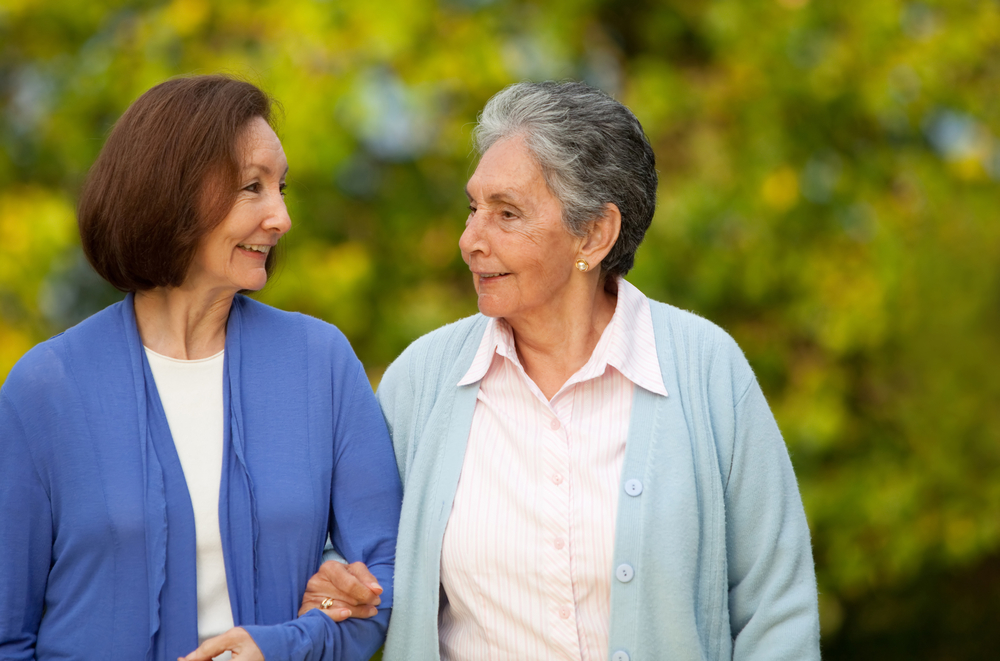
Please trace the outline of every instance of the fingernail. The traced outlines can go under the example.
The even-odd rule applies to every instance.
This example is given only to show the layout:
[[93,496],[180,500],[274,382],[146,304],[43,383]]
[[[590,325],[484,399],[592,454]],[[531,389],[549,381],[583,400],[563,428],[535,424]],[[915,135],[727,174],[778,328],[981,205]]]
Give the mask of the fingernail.
[[371,589],[378,594],[380,594],[383,590],[383,588],[376,582],[370,584]]
[[340,616],[346,618],[350,616],[351,612],[349,609],[341,609],[339,613]]

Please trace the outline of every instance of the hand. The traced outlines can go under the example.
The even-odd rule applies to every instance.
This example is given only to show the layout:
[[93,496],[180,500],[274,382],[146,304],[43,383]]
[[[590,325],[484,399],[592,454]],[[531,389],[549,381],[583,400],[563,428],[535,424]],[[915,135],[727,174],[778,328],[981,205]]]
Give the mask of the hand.
[[[316,574],[309,579],[299,612],[300,616],[312,609],[320,609],[337,623],[350,617],[369,618],[376,614],[383,589],[362,561],[348,565],[335,561],[326,561]],[[324,609],[321,604],[329,597],[334,602]]]
[[264,661],[264,657],[250,635],[244,629],[236,627],[231,629],[225,633],[206,640],[195,650],[184,657],[179,657],[177,661],[208,661],[228,650],[232,652],[232,659],[242,661]]

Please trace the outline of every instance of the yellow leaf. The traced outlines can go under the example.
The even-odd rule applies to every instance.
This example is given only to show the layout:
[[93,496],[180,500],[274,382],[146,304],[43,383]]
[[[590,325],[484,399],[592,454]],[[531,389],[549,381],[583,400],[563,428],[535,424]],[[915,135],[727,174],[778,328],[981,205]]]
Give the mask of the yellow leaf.
[[785,166],[774,171],[765,178],[761,188],[761,196],[766,205],[778,211],[785,211],[792,207],[798,199],[799,193],[799,182],[797,173],[791,167]]

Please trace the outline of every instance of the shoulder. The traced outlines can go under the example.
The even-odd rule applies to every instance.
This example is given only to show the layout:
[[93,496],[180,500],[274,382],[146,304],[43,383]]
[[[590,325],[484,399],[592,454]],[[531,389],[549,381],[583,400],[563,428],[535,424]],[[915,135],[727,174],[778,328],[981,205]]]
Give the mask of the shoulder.
[[349,341],[339,328],[323,320],[302,313],[285,311],[241,295],[234,300],[234,307],[238,308],[244,324],[244,330],[254,337],[260,337],[282,342],[295,341],[309,343],[311,349],[324,346],[339,350],[350,349]]
[[3,385],[4,393],[30,396],[30,393],[51,393],[65,382],[70,363],[85,360],[125,344],[124,326],[121,320],[123,302],[119,302],[104,309],[72,327],[33,347],[14,365]]
[[717,381],[721,379],[728,381],[736,391],[743,391],[754,378],[752,370],[737,342],[728,332],[713,322],[692,312],[664,303],[649,299],[651,313],[661,367],[665,369],[669,366],[690,374],[699,374]]
[[24,401],[29,401],[46,393],[57,392],[66,375],[66,367],[65,342],[61,335],[39,344],[28,351],[12,368],[0,389],[4,396],[16,405]]
[[239,295],[234,301],[234,308],[239,314],[239,334],[233,337],[233,348],[238,350],[242,363],[255,365],[254,371],[260,377],[272,385],[282,382],[290,392],[308,383],[308,397],[326,396],[331,392],[344,397],[353,396],[359,390],[371,394],[371,387],[363,367],[348,339],[337,327],[325,321],[302,313],[285,311]]
[[441,354],[459,354],[471,341],[478,344],[486,327],[488,318],[481,314],[476,314],[448,324],[424,335],[411,343],[401,355],[428,353]]
[[712,345],[735,345],[733,338],[723,329],[713,322],[693,312],[681,309],[672,305],[651,299],[647,299],[650,305],[651,314],[653,318],[654,328],[668,326],[673,334],[679,339],[690,342],[706,343]]
[[467,369],[479,345],[488,320],[484,315],[475,314],[434,330],[412,342],[388,368],[383,378],[383,383],[390,382],[402,378],[412,381],[435,382],[444,380],[454,376],[454,382],[458,381]]

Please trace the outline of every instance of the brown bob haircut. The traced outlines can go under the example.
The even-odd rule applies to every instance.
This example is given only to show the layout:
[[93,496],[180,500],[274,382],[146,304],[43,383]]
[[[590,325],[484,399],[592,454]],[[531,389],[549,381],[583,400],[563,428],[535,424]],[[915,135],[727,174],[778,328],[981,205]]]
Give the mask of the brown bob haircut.
[[[239,191],[241,169],[246,149],[243,138],[249,123],[257,116],[272,124],[272,99],[253,84],[220,75],[204,75],[171,79],[148,90],[131,105],[115,125],[85,181],[78,206],[78,221],[84,253],[97,273],[121,291],[136,291],[182,284],[201,240],[228,215]],[[272,272],[275,252],[271,251],[265,263],[268,275]]]

